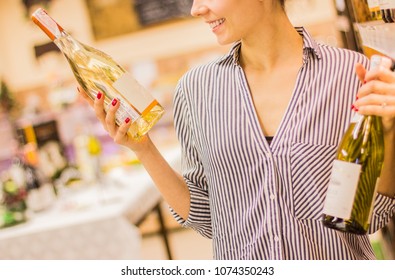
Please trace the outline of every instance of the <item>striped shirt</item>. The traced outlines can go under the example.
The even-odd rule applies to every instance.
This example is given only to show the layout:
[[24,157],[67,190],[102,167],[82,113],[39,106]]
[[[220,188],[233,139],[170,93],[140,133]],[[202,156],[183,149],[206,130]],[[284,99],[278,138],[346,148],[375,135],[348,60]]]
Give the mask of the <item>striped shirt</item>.
[[[296,28],[304,40],[303,64],[299,72],[293,94],[279,128],[269,146],[261,129],[244,73],[238,62],[238,56],[241,43],[235,43],[228,54],[210,63],[193,68],[182,77],[177,86],[174,98],[174,116],[176,131],[182,147],[182,172],[190,191],[191,202],[189,217],[185,220],[172,210],[176,220],[184,226],[193,228],[205,237],[212,238],[214,259],[375,259],[368,235],[355,235],[325,228],[321,221],[323,205],[333,162],[338,144],[351,119],[352,113],[351,107],[360,84],[355,73],[355,65],[358,61],[368,67],[369,60],[361,54],[348,50],[321,45],[314,41],[304,28]],[[370,232],[376,231],[388,222],[395,207],[394,200],[388,197],[377,195]]]

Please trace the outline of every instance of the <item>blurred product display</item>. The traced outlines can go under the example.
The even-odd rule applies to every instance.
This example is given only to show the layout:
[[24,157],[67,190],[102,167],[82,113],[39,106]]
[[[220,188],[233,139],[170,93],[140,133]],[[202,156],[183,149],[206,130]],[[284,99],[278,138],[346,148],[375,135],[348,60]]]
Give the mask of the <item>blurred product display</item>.
[[2,183],[2,187],[0,191],[0,202],[1,200],[0,209],[0,227],[6,227],[16,225],[20,223],[25,222],[27,219],[26,213],[27,209],[26,198],[27,200],[27,192],[26,188],[21,181],[23,174],[23,170],[19,170],[19,167],[14,166],[8,174],[3,174]]
[[368,0],[366,1],[359,1],[361,2],[365,2],[364,5],[367,5],[370,11],[372,20],[381,20],[382,18],[381,19],[380,5],[379,0]]
[[387,23],[391,23],[394,22],[395,2],[394,0],[379,0],[379,5],[381,17],[383,21]]
[[101,180],[102,174],[101,166],[100,161],[101,148],[101,144],[97,137],[93,135],[88,135],[82,134],[77,136],[74,140],[75,153],[76,159],[76,164],[79,168],[80,173],[81,171],[82,179],[86,182],[93,183]]
[[[21,223],[17,226],[0,229],[0,259],[16,260],[27,259],[41,260],[50,259],[62,260],[99,259],[141,259],[141,237],[137,227],[147,216],[153,212],[163,219],[160,212],[161,196],[153,184],[148,174],[141,168],[134,166],[123,166],[114,168],[104,174],[101,182],[89,183],[82,181],[69,188],[63,188],[56,200],[50,208],[32,215],[28,222]],[[174,146],[165,148],[164,156],[174,168],[179,168],[180,149]],[[168,243],[165,225],[161,224],[160,234],[168,251],[168,259],[172,258]],[[16,225],[16,220],[11,224],[10,212],[5,212],[2,208],[1,213],[7,214],[3,220],[7,221],[7,225]],[[7,185],[7,190],[16,188]],[[14,215],[18,219],[23,216]]]

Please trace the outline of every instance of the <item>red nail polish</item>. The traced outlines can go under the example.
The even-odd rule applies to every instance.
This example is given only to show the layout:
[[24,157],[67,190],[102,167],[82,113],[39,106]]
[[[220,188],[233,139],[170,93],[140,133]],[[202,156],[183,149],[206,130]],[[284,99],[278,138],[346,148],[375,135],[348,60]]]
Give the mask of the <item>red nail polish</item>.
[[367,82],[368,81],[364,80],[363,84],[366,84]]
[[111,104],[113,105],[111,106],[115,106],[117,104],[117,100],[118,99],[114,98]]
[[130,118],[128,116],[125,120],[125,122],[126,124],[130,122]]
[[99,91],[97,94],[97,99],[101,99],[102,95],[101,91],[100,93]]

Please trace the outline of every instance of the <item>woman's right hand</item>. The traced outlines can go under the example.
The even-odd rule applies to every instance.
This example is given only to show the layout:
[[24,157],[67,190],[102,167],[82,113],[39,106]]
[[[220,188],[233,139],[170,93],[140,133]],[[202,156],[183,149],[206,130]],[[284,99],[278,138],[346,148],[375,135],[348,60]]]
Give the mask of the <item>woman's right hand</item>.
[[185,220],[188,218],[190,206],[190,193],[188,187],[180,174],[177,173],[161,154],[147,135],[143,136],[138,142],[127,134],[132,121],[124,122],[118,127],[115,122],[115,114],[120,105],[118,100],[115,105],[110,104],[106,114],[104,107],[104,94],[102,93],[92,100],[84,91],[81,87],[78,87],[81,97],[89,103],[94,110],[98,119],[102,124],[105,129],[116,143],[127,147],[134,151],[136,155],[169,205]]
[[115,115],[120,105],[119,100],[115,99],[109,104],[106,112],[104,108],[105,104],[104,101],[105,97],[103,92],[99,92],[94,100],[91,99],[81,86],[77,87],[79,93],[82,98],[88,102],[90,106],[94,109],[96,116],[115,143],[129,148],[135,152],[140,152],[147,148],[150,141],[149,137],[146,135],[138,140],[134,139],[127,133],[130,127],[132,122],[130,119],[126,119],[119,127],[115,121]]

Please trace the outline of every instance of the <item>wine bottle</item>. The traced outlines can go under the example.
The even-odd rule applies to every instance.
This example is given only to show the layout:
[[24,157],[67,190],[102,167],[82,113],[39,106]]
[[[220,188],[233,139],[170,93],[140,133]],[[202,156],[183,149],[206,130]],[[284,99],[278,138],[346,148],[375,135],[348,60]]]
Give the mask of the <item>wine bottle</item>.
[[63,53],[67,60],[77,81],[92,99],[95,99],[98,93],[104,93],[105,97],[105,110],[115,97],[120,102],[120,106],[116,114],[116,122],[119,126],[127,119],[132,122],[128,134],[138,140],[154,126],[164,113],[164,109],[152,95],[137,82],[132,75],[125,70],[107,54],[92,47],[82,43],[69,34],[52,18],[48,14],[44,9],[38,8],[32,15],[33,22],[39,26]]
[[381,16],[379,4],[379,0],[367,0],[369,9],[371,13],[372,19],[375,20],[380,20],[382,19]]
[[[346,232],[358,234],[365,234],[369,227],[378,183],[384,159],[384,146],[383,131],[381,117],[372,115],[366,116],[355,113],[350,124],[343,137],[338,148],[336,160],[334,162],[323,211],[323,224],[327,227]],[[377,67],[381,60],[380,56],[374,55],[371,59],[371,68]]]
[[390,17],[392,21],[390,22],[395,22],[395,0],[389,0],[389,3],[388,8]]
[[390,5],[390,1],[388,0],[379,0],[379,4],[381,16],[384,22],[387,23],[393,22],[393,20],[391,14]]

